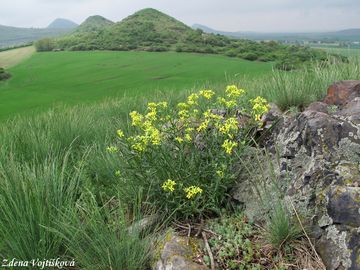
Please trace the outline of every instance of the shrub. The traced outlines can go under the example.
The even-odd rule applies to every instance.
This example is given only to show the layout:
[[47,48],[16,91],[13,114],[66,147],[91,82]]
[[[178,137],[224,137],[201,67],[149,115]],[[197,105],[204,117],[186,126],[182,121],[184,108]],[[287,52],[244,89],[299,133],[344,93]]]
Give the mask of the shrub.
[[53,40],[49,38],[44,38],[46,39],[42,39],[36,42],[35,43],[35,47],[38,52],[52,51],[55,47],[55,44]]
[[[185,102],[178,104],[176,109],[169,109],[167,102],[149,103],[145,115],[134,111],[130,113],[132,122],[126,137],[122,130],[118,130],[119,142],[107,148],[108,152],[121,156],[119,167],[118,176],[121,183],[123,193],[122,198],[130,201],[134,193],[141,189],[145,190],[147,202],[154,205],[170,218],[197,218],[218,213],[220,208],[227,205],[229,189],[233,186],[236,176],[233,169],[239,158],[243,149],[251,139],[249,135],[249,130],[257,125],[261,115],[268,110],[267,102],[263,98],[258,97],[250,102],[243,100],[244,90],[233,86],[227,86],[226,96],[220,96],[215,100],[215,93],[211,90],[204,90],[190,95]],[[240,125],[238,115],[242,113],[248,113],[247,125]]]
[[258,55],[254,53],[250,52],[246,53],[243,53],[239,55],[239,57],[245,59],[245,60],[254,61],[258,59]]
[[4,70],[5,69],[0,67],[0,81],[9,79],[11,76],[11,75]]

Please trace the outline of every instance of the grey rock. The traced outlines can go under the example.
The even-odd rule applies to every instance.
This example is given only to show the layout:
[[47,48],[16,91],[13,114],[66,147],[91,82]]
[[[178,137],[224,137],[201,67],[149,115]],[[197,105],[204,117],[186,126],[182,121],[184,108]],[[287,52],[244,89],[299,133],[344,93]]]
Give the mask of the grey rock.
[[[282,189],[286,200],[291,200],[297,209],[308,214],[310,218],[310,226],[313,230],[312,234],[315,245],[328,270],[352,269],[360,269],[360,165],[360,81],[343,81],[334,84],[329,88],[328,95],[323,102],[317,102],[312,104],[302,112],[296,115],[280,115],[276,126],[271,129],[272,133],[264,145],[274,156],[279,156],[279,162],[275,168],[277,182],[283,185]],[[246,208],[253,208],[253,202],[249,200],[251,196],[243,181],[235,193],[238,200],[244,203]],[[337,105],[336,111],[331,113],[328,109],[328,105]],[[262,182],[270,182],[270,176]],[[266,156],[263,162],[266,163]]]
[[168,231],[162,238],[155,246],[155,252],[153,256],[155,260],[154,264],[152,266],[152,270],[208,270],[207,266],[200,265],[192,261],[192,258],[197,254],[194,254],[198,248],[198,240],[194,239],[190,239],[189,244],[187,237],[183,237],[176,235],[173,231]]

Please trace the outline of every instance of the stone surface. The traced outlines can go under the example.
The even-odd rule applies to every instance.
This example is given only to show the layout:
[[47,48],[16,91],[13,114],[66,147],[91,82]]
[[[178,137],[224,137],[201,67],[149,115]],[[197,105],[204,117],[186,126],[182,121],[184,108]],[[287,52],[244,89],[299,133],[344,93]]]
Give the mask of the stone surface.
[[[279,116],[275,127],[271,128],[272,133],[265,145],[267,149],[280,159],[276,170],[276,176],[283,188],[285,195],[285,200],[291,200],[297,209],[308,214],[313,230],[312,234],[316,247],[328,270],[350,269],[351,270],[360,269],[360,128],[360,81],[340,81],[329,87],[328,94],[323,102],[316,102],[312,104],[302,112],[294,116],[284,115]],[[242,187],[237,195],[247,208],[252,206],[246,202],[249,195],[245,195],[246,190]]]
[[189,242],[187,237],[183,237],[176,235],[173,231],[168,231],[161,241],[158,243],[156,245],[154,257],[155,261],[152,267],[153,270],[208,270],[207,266],[200,265],[192,261],[192,258],[196,256],[196,253],[198,249],[198,241],[191,238]]
[[343,105],[350,101],[354,98],[356,97],[360,97],[360,81],[340,81],[335,83],[328,88],[328,93],[324,100],[324,103],[328,104],[339,105]]

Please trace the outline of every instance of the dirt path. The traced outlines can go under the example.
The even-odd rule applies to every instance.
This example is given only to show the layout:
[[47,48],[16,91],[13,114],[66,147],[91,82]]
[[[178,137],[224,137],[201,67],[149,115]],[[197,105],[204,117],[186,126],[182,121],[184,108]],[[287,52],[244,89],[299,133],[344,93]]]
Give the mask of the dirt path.
[[11,67],[16,65],[22,61],[28,58],[35,52],[35,48],[33,46],[29,46],[29,47],[20,48],[2,52],[0,52],[0,67],[7,68]]

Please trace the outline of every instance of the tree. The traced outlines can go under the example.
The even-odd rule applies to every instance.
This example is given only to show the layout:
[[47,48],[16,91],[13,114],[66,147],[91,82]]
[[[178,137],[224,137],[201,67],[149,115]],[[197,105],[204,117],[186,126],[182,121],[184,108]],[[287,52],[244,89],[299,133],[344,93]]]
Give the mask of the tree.
[[38,52],[51,51],[55,48],[55,45],[52,39],[47,38],[39,40],[35,43],[35,47]]

